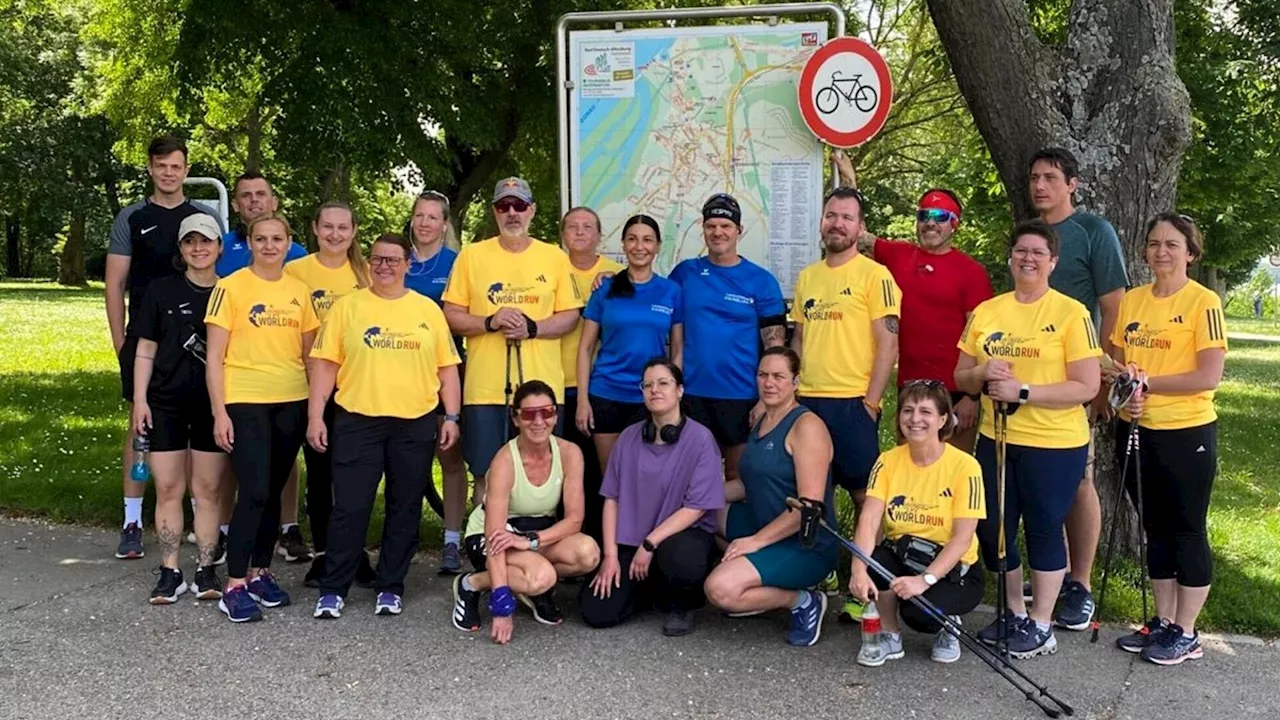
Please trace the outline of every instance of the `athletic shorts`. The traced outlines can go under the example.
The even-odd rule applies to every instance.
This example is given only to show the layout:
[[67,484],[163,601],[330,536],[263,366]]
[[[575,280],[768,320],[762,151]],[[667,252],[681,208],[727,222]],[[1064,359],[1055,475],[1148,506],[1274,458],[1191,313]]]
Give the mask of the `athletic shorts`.
[[866,490],[870,472],[880,454],[878,420],[873,419],[863,403],[863,398],[823,398],[801,397],[797,400],[824,421],[831,436],[833,447],[832,478],[836,485],[850,492]]
[[731,447],[745,444],[750,431],[750,413],[757,401],[753,399],[719,399],[702,397],[686,394],[683,399],[685,409],[689,417],[710,429],[717,443],[723,447]]
[[[482,532],[464,537],[463,542],[463,550],[467,556],[469,561],[476,572],[485,572],[487,568],[486,537]],[[528,531],[540,532],[550,527],[559,521],[559,517],[541,516],[534,517],[521,517],[511,518],[507,524],[507,529],[511,531],[530,532]]]
[[[463,456],[472,475],[478,477],[485,476],[493,457],[504,444],[516,435],[516,430],[507,411],[507,405],[463,405],[462,412],[461,438]],[[553,433],[558,436],[562,436],[565,411],[564,405],[557,405],[558,411]]]
[[[828,552],[814,548],[804,548],[797,535],[774,543],[760,550],[745,556],[760,575],[763,586],[792,590],[799,590],[812,587],[822,581],[836,566],[838,558],[835,544],[830,545]],[[761,529],[756,523],[749,508],[743,502],[729,503],[726,521],[726,537],[730,541],[753,534]]]
[[133,400],[134,383],[133,381],[136,350],[138,340],[136,337],[127,335],[118,355],[118,360],[123,399],[132,404]]
[[629,426],[645,419],[646,411],[644,403],[630,403],[611,400],[593,395],[589,399],[594,421],[594,431],[606,434],[619,434]]
[[187,450],[215,453],[223,453],[214,441],[214,425],[210,406],[197,403],[190,403],[180,409],[151,406],[152,420],[152,427],[148,435],[151,445],[151,452],[165,452]]

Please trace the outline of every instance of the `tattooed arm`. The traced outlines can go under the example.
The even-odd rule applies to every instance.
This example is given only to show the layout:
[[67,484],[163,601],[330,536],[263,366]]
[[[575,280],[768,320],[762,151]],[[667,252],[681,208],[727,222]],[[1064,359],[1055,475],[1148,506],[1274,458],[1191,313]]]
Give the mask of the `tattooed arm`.
[[763,325],[764,321],[773,320],[769,318],[762,319],[762,326],[760,329],[760,337],[765,349],[772,347],[785,345],[786,329],[784,316],[779,316],[776,324]]

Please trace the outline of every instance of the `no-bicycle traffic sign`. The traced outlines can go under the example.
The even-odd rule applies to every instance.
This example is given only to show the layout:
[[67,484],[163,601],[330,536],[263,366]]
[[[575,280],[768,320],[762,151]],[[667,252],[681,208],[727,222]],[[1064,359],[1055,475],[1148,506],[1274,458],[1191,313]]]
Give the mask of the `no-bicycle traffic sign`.
[[798,88],[798,102],[804,122],[821,141],[838,148],[850,148],[866,143],[884,127],[892,102],[893,87],[888,65],[876,49],[866,42],[854,37],[838,37],[827,42],[810,56],[802,71]]

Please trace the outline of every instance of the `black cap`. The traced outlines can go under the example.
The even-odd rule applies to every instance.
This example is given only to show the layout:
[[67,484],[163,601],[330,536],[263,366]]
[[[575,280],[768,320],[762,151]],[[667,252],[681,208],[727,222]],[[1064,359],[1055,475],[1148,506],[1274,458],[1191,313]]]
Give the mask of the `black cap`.
[[741,225],[742,212],[738,201],[730,195],[725,193],[720,193],[710,197],[703,206],[702,211],[704,221],[713,218],[729,219],[737,225]]

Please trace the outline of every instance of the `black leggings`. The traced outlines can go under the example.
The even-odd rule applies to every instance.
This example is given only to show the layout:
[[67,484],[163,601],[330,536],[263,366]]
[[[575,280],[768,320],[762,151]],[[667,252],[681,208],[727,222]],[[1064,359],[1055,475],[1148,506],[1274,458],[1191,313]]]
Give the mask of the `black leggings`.
[[[310,524],[314,548],[317,553],[326,551],[328,546],[328,531],[330,519],[333,509],[333,485],[332,454],[328,451],[322,453],[317,451],[304,441],[302,448],[307,470],[306,493],[306,509]],[[334,424],[336,404],[331,396],[324,410],[324,422],[331,434]]]
[[621,624],[642,608],[651,605],[662,612],[695,610],[706,603],[702,588],[710,569],[715,548],[714,536],[701,528],[688,528],[670,537],[658,546],[650,564],[649,575],[643,583],[637,583],[629,578],[630,563],[639,548],[619,544],[620,585],[606,598],[595,597],[591,585],[599,571],[594,572],[582,586],[579,597],[580,610],[585,623],[593,628],[605,628]]
[[[1175,579],[1183,587],[1206,587],[1212,582],[1213,561],[1207,534],[1207,514],[1217,467],[1216,422],[1200,426],[1175,430],[1155,430],[1139,427],[1139,456],[1142,472],[1142,503],[1143,525],[1147,538],[1148,570],[1151,578],[1157,580]],[[1122,463],[1131,423],[1117,422],[1116,449],[1118,463]],[[1131,458],[1125,481],[1127,495],[1136,505],[1137,483],[1135,458]]]
[[237,498],[228,533],[227,550],[227,573],[232,579],[245,577],[249,567],[266,568],[270,566],[278,536],[281,511],[280,495],[287,482],[305,434],[305,401],[266,404],[235,403],[225,406],[233,425],[234,439],[230,460],[238,483]]
[[[960,616],[971,612],[982,601],[985,581],[985,574],[981,563],[975,563],[957,580],[944,576],[923,594],[924,598],[930,601],[946,615]],[[941,623],[910,601],[898,599],[899,613],[905,625],[918,632],[928,634],[936,633],[942,629]],[[893,552],[884,546],[876,546],[871,556],[896,576],[914,574],[904,566]],[[868,570],[879,592],[888,592],[889,581],[881,577],[874,571]]]
[[[583,483],[585,499],[585,512],[581,530],[603,547],[603,535],[602,522],[604,499],[599,492],[602,482],[602,475],[599,464],[598,455],[593,439],[582,434],[577,428],[575,423],[570,419],[564,423],[563,438],[579,447],[583,455]],[[577,401],[577,388],[566,388],[564,407],[566,413],[576,413]]]

